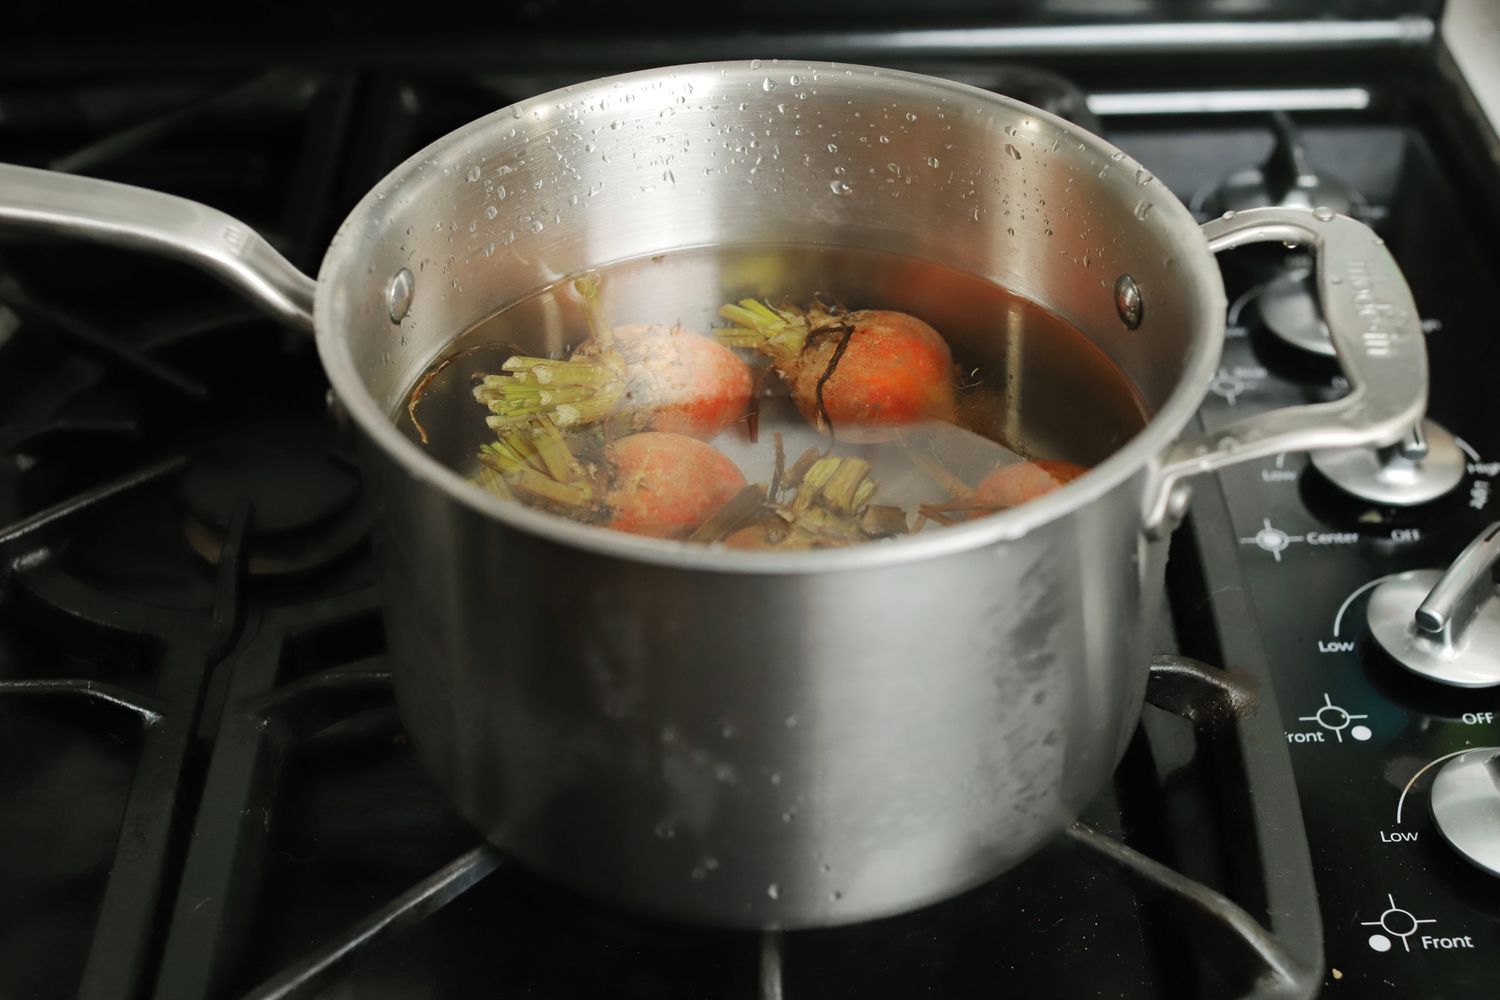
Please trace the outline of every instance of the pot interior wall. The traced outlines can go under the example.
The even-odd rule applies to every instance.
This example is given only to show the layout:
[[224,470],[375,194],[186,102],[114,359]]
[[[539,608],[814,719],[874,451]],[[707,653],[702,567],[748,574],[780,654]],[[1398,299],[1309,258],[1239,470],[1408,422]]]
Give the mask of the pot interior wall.
[[[353,216],[326,259],[321,280],[335,283],[325,323],[344,333],[342,349],[381,409],[392,413],[413,381],[458,335],[506,306],[589,267],[688,248],[739,245],[783,246],[841,246],[917,258],[987,278],[1047,307],[1084,332],[1131,379],[1148,414],[1162,405],[1216,326],[1222,289],[1197,227],[1182,205],[1133,161],[1078,128],[1022,105],[955,84],[869,69],[765,62],[658,71],[601,81],[540,97],[489,116],[444,139],[393,173]],[[538,316],[535,342],[520,347],[560,349],[581,328],[565,309]],[[1138,330],[1126,329],[1115,306],[1115,283],[1128,273],[1141,290],[1145,310]],[[398,324],[390,320],[388,286],[403,268],[414,277],[410,308]],[[774,285],[798,267],[768,259],[761,274],[737,286],[749,293],[780,294]],[[645,304],[611,289],[618,320]],[[903,290],[920,309],[923,289]]]

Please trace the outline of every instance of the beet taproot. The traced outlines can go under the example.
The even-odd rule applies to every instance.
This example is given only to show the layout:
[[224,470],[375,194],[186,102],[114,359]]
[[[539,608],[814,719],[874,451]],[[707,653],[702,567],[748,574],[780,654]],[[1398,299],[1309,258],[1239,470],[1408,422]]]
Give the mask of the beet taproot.
[[623,432],[656,431],[683,434],[706,441],[740,419],[747,409],[753,384],[749,367],[731,351],[713,339],[675,325],[637,323],[611,328],[600,304],[596,285],[589,278],[577,281],[592,335],[565,360],[519,355],[504,361],[502,373],[484,376],[474,387],[475,398],[489,409],[488,425],[495,431],[521,426],[532,417],[545,415],[561,429],[571,429],[619,419]]
[[746,299],[721,307],[720,315],[735,325],[716,332],[719,342],[729,347],[750,348],[767,356],[787,385],[798,410],[809,423],[848,440],[873,442],[892,439],[903,428],[929,421],[954,422],[956,412],[953,361],[949,345],[935,329],[916,317],[890,310],[844,311],[817,306],[807,312],[790,308],[774,308],[758,300]]
[[1088,471],[1086,467],[1065,460],[1043,459],[1006,465],[988,474],[974,490],[973,499],[982,503],[993,504],[1001,508],[1009,508],[1042,496],[1079,477]]
[[607,446],[602,456],[611,477],[604,502],[609,514],[606,526],[619,531],[662,538],[684,538],[748,485],[737,465],[711,446],[687,435],[655,431],[630,435]]
[[731,460],[706,443],[682,434],[654,431],[634,434],[601,445],[593,456],[580,458],[555,423],[543,415],[524,426],[509,428],[480,450],[481,471],[474,481],[495,493],[574,519],[624,532],[661,538],[684,538],[747,486],[744,476]]

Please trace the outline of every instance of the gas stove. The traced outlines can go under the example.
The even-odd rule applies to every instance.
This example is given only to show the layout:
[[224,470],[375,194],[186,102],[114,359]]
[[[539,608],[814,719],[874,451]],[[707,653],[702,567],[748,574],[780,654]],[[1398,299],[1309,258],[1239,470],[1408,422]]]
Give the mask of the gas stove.
[[[476,116],[551,87],[643,64],[780,52],[898,65],[1006,92],[1103,132],[1204,216],[1261,203],[1329,204],[1375,226],[1401,262],[1424,316],[1433,377],[1429,421],[1401,447],[1357,456],[1279,456],[1200,480],[1168,564],[1169,604],[1143,722],[1112,784],[1059,842],[988,885],[914,914],[828,931],[758,934],[676,927],[613,910],[545,884],[483,844],[414,761],[392,703],[364,491],[311,349],[182,266],[74,244],[0,240],[0,761],[0,996],[122,998],[505,995],[639,998],[964,997],[996,991],[1067,997],[1369,996],[1467,998],[1493,994],[1487,953],[1500,945],[1492,746],[1500,745],[1500,687],[1483,686],[1485,607],[1469,622],[1472,597],[1488,595],[1500,459],[1500,413],[1487,385],[1500,360],[1487,306],[1500,264],[1484,235],[1495,223],[1499,177],[1430,23],[1417,16],[1286,31],[1275,22],[1144,26],[1011,28],[670,34],[608,44],[539,33],[503,65],[479,43],[350,46],[336,64],[301,53],[268,73],[269,57],[195,55],[104,84],[111,55],[84,48],[55,63],[31,50],[0,79],[0,160],[93,174],[192,196],[245,219],[306,270],[363,190],[413,150]],[[1248,248],[1222,257],[1231,303],[1229,342],[1199,421],[1210,430],[1246,414],[1346,392],[1309,293],[1310,263],[1294,248]],[[1406,626],[1441,577],[1459,597],[1432,632]]]

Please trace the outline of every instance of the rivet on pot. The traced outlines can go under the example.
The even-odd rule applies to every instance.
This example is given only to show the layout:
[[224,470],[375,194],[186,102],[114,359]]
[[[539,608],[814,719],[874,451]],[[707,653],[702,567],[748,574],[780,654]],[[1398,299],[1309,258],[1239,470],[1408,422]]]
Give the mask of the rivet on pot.
[[398,323],[404,318],[410,308],[414,289],[414,279],[412,274],[407,268],[403,268],[392,277],[387,289],[387,298],[388,312],[391,322]]
[[1143,302],[1139,287],[1131,276],[1127,274],[1120,276],[1114,287],[1115,304],[1119,317],[1127,329],[1134,330],[1140,326],[1143,316]]

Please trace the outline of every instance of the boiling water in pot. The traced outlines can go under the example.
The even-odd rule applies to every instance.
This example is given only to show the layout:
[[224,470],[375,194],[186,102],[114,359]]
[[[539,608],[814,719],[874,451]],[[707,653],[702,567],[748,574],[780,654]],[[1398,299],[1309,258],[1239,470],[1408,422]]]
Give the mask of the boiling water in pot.
[[482,489],[568,517],[631,532],[739,547],[800,549],[846,545],[959,523],[1036,497],[1105,459],[1144,426],[1148,415],[1132,383],[1083,333],[1044,308],[984,279],[917,259],[848,248],[718,246],[625,261],[589,272],[586,284],[563,280],[490,316],[457,338],[408,393],[396,420],[404,433]]

